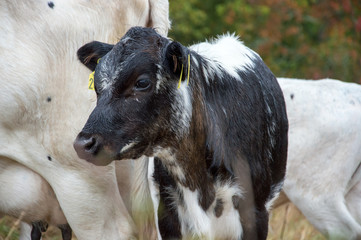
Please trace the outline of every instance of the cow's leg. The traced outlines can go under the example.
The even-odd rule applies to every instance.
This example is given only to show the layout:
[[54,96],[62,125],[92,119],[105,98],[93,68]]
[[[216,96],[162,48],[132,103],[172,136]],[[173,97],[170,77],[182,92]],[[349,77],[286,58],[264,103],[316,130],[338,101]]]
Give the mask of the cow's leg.
[[68,169],[63,170],[63,174],[51,179],[51,176],[44,176],[49,182],[57,196],[59,202],[69,223],[78,239],[128,239],[135,235],[133,233],[134,227],[132,221],[119,193],[115,177],[114,164],[110,164],[113,166],[101,167],[89,166],[86,172],[77,170],[75,171]]
[[71,240],[72,236],[72,231],[71,227],[67,224],[63,225],[57,227],[61,230],[62,238],[64,240]]
[[327,229],[328,231],[328,235],[330,239],[339,239],[356,240],[360,239],[361,233],[361,226],[355,219],[347,207],[345,203],[345,199],[343,198],[339,198],[339,200],[335,205],[335,209],[331,209],[329,210],[334,210],[336,215],[338,215],[338,224],[334,226]]
[[[330,141],[330,145],[317,143],[318,137],[314,142],[299,142],[295,136],[302,136],[302,130],[311,127],[309,126],[299,129],[290,127],[290,144],[287,169],[287,175],[283,189],[289,198],[305,216],[309,221],[313,225],[321,232],[326,235],[331,239],[357,239],[355,234],[360,232],[361,228],[352,215],[352,211],[347,208],[344,195],[349,191],[349,183],[359,163],[358,159],[357,144],[352,144],[346,139],[331,140],[338,143],[337,149]],[[358,138],[348,135],[344,135],[349,138],[358,143]],[[325,134],[318,133],[326,139],[333,139]],[[314,149],[308,151],[304,149]]]
[[[361,233],[361,225],[355,219],[353,215],[357,212],[355,203],[351,200],[361,199],[356,189],[354,193],[352,188],[345,200],[344,192],[345,194],[350,187],[347,184],[351,178],[352,172],[348,171],[357,168],[347,166],[337,165],[339,166],[323,170],[328,173],[326,178],[320,179],[321,173],[315,173],[307,174],[306,169],[303,175],[292,174],[288,173],[289,178],[286,178],[284,190],[289,198],[305,216],[309,221],[313,225],[321,232],[326,235],[331,239],[360,239]],[[322,166],[309,166],[310,172],[313,169],[322,169]],[[338,159],[343,159],[339,157],[335,157],[334,163]],[[355,157],[349,158],[345,157],[345,159],[355,159]],[[293,166],[294,163],[290,162],[289,166]],[[308,186],[304,183],[313,183]],[[328,159],[325,157],[320,157],[320,159]],[[335,169],[338,169],[336,173]]]
[[[158,207],[153,205],[152,194],[157,194],[151,192],[149,180],[150,174],[148,166],[149,162],[148,158],[144,157],[134,161],[134,174],[132,178],[131,198],[132,200],[132,215],[139,233],[139,239],[157,239],[159,235],[155,214],[156,214],[154,209]],[[149,169],[153,172],[154,169]]]
[[[352,215],[360,225],[361,227],[361,180],[355,184],[347,194],[345,200],[346,198],[346,203],[348,208]],[[361,232],[359,232],[357,236],[358,236],[358,239],[361,239]]]
[[258,211],[256,215],[257,215],[257,225],[258,239],[260,240],[264,239],[265,240],[267,239],[268,231],[269,218],[269,214],[266,208],[265,208],[260,211]]
[[314,197],[303,196],[302,201],[298,201],[298,202],[290,197],[290,200],[295,203],[296,202],[299,209],[306,217],[312,225],[316,227],[316,228],[330,239],[339,240],[355,240],[360,238],[355,237],[361,233],[361,227],[355,220],[348,209],[345,203],[345,199],[341,195],[337,196],[320,195],[322,196]]
[[31,240],[31,238],[32,226],[29,224],[25,222],[21,222],[20,225],[20,233],[19,240]]
[[[360,225],[361,223],[361,162],[360,162],[349,183],[348,190],[349,188],[349,190],[345,197],[347,206],[351,213],[358,222]],[[361,240],[361,235],[359,237]]]

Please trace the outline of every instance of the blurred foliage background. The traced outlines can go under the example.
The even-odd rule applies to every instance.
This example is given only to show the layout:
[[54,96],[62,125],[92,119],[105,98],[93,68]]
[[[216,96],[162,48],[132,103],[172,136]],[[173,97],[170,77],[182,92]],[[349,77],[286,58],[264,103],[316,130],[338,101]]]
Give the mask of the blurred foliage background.
[[170,1],[170,17],[172,21],[172,29],[169,33],[170,37],[186,45],[203,41],[227,32],[234,32],[238,34],[247,46],[258,52],[276,76],[297,78],[316,79],[329,77],[349,82],[361,83],[361,0],[206,0],[185,0],[183,1]]

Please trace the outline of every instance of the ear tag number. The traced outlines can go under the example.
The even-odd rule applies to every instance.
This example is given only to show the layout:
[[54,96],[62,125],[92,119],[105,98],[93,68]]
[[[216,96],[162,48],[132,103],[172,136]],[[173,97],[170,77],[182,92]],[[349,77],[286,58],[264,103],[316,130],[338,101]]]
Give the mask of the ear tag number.
[[[93,73],[90,73],[89,77],[88,88],[90,90],[95,90],[94,85],[94,75],[95,71],[91,72]],[[97,65],[98,64],[101,58],[100,57],[97,61]]]
[[94,85],[94,72],[95,74],[94,70],[91,74],[90,72],[89,78],[88,89],[91,90],[95,90]]

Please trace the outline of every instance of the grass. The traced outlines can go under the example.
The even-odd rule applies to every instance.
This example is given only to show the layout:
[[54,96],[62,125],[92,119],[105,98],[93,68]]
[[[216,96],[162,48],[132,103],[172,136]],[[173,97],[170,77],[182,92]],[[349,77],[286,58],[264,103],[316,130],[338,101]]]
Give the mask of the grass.
[[[307,220],[302,214],[294,205],[290,203],[286,203],[272,211],[268,237],[267,240],[326,240]],[[10,217],[5,217],[0,220],[0,240],[15,240],[19,239],[19,226],[16,224],[17,220]],[[55,227],[49,227],[48,231],[43,235],[43,240],[62,240],[60,230]],[[74,236],[73,240],[77,239]]]
[[284,204],[277,208],[272,211],[270,223],[269,232],[267,240],[326,240],[326,238],[317,230],[311,225],[303,215],[292,203],[288,202],[289,203]]
[[18,225],[16,219],[13,219],[9,217],[4,217],[0,219],[0,240],[15,240],[19,239],[19,230]]
[[[6,216],[2,218],[0,218],[0,240],[18,240],[20,235],[20,228],[18,219],[15,219],[11,217]],[[42,240],[62,240],[61,234],[60,230],[56,227],[52,226],[50,226],[45,234],[43,234]],[[72,240],[76,240],[74,234]]]

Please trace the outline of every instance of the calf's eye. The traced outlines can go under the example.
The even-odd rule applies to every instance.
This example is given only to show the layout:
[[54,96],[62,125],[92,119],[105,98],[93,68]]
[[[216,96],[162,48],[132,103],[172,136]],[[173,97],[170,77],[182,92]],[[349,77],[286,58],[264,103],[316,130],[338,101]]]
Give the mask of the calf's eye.
[[151,85],[151,80],[148,78],[140,78],[142,79],[138,79],[134,87],[134,89],[138,91],[142,91],[148,89]]

